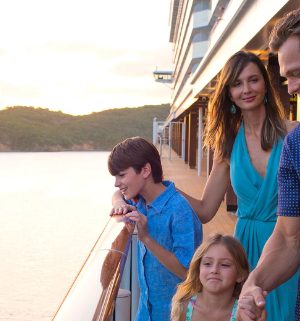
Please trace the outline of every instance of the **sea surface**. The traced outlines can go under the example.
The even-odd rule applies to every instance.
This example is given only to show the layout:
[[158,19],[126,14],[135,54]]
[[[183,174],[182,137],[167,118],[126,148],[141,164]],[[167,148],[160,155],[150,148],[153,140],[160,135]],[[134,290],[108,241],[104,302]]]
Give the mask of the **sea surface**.
[[51,320],[56,310],[87,256],[109,218],[109,212],[111,208],[111,195],[115,189],[114,180],[107,170],[107,152],[60,152],[58,153],[0,153],[0,296],[0,320],[35,321],[46,321]]

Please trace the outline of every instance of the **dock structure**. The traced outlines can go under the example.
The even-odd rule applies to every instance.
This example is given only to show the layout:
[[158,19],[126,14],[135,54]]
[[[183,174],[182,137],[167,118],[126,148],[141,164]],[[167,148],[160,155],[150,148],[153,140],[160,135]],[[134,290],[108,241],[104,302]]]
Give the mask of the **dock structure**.
[[[193,197],[200,198],[202,194],[207,179],[206,164],[206,157],[203,157],[200,175],[197,175],[197,169],[191,169],[189,165],[172,150],[171,158],[165,155],[169,155],[169,151],[164,148],[162,155],[162,162],[164,174],[164,178],[173,181],[177,187]],[[227,211],[226,203],[223,201],[215,217],[209,222],[203,225],[203,239],[206,239],[210,234],[214,233],[233,234],[236,218],[234,212]]]

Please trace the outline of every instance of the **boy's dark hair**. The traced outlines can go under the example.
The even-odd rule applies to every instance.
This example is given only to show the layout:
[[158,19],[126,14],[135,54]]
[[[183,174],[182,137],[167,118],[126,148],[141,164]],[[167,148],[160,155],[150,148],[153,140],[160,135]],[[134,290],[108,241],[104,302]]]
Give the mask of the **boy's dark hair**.
[[269,46],[272,51],[278,51],[279,49],[288,38],[292,36],[298,37],[299,41],[300,39],[300,9],[297,9],[290,12],[277,21],[270,35]]
[[108,163],[108,168],[111,175],[116,176],[122,171],[130,167],[133,167],[136,173],[140,173],[142,167],[148,163],[151,165],[152,175],[155,183],[159,183],[162,182],[163,174],[160,156],[158,151],[154,145],[146,140],[140,137],[133,137],[126,139],[115,146],[109,156]]

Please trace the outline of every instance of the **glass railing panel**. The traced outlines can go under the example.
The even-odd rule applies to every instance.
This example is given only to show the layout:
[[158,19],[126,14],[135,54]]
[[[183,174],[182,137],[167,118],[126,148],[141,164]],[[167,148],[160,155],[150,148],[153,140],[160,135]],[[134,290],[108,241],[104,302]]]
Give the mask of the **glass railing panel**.
[[113,312],[115,299],[119,288],[120,282],[126,261],[134,225],[125,222],[121,217],[113,217],[108,222],[75,280],[58,310],[53,319],[55,321],[110,321]]

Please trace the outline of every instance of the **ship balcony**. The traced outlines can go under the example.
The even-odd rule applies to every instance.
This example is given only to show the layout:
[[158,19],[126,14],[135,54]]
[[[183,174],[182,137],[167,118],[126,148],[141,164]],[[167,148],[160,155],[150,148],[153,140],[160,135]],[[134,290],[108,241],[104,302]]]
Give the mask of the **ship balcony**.
[[169,83],[169,84],[173,82],[173,72],[171,71],[157,71],[157,70],[153,72],[153,75],[156,82],[165,83]]
[[202,59],[207,51],[209,45],[209,41],[207,40],[203,41],[200,41],[192,43],[191,50],[191,56],[192,60],[197,59]]

